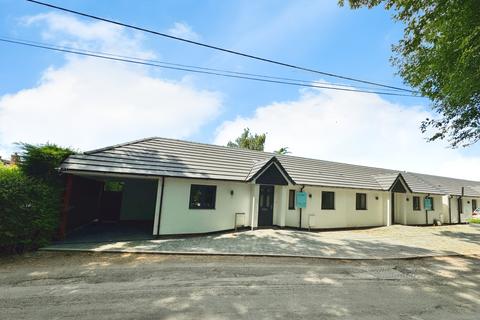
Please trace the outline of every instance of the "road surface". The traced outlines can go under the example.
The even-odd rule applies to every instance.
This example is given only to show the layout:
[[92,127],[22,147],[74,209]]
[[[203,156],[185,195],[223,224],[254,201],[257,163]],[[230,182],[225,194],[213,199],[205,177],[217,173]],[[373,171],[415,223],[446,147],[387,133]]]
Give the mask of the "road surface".
[[40,252],[17,257],[0,258],[0,319],[230,319],[476,319],[480,319],[480,260],[473,258],[454,258],[450,257],[412,260],[354,261],[338,261],[334,260],[248,257],[176,256],[128,254]]

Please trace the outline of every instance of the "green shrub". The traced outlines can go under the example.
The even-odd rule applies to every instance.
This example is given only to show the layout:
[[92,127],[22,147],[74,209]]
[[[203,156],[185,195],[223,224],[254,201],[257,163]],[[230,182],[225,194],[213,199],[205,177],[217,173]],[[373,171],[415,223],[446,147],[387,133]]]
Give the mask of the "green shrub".
[[34,145],[26,143],[20,143],[21,149],[22,147],[21,160],[19,166],[20,168],[26,175],[44,180],[49,183],[56,184],[63,187],[63,182],[57,170],[61,163],[70,155],[74,153],[74,151],[68,148],[63,148],[51,143],[40,145]]
[[62,148],[54,144],[34,145],[24,143],[20,144],[22,149],[21,158],[18,168],[0,167],[0,252],[7,253],[20,252],[37,248],[48,244],[56,233],[58,227],[64,186],[64,178],[58,173],[57,169],[65,158],[74,153],[72,149]]
[[476,224],[480,224],[480,218],[478,218],[472,219],[474,218],[466,220],[470,223]]
[[59,189],[42,180],[27,176],[19,169],[0,166],[0,253],[16,253],[37,248],[48,244],[51,240],[58,226],[60,203]]

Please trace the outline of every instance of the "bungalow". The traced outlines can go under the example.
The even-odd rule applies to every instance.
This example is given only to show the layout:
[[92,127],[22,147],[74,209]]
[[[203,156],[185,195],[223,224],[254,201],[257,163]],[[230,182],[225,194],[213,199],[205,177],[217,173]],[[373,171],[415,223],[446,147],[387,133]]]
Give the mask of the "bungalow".
[[154,137],[121,144],[70,156],[61,165],[60,171],[68,176],[62,216],[61,232],[65,233],[91,221],[145,221],[154,235],[194,234],[234,229],[238,227],[258,228],[275,226],[309,229],[355,228],[396,224],[413,225],[428,225],[437,222],[450,224],[465,222],[480,203],[480,182],[334,162],[234,148]]

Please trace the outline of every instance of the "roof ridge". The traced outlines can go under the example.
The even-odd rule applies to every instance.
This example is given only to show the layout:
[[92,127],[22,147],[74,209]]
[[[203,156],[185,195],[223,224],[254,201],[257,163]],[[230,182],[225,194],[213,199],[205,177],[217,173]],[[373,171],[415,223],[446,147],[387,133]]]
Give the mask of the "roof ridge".
[[226,150],[230,150],[232,149],[241,151],[247,153],[262,153],[267,155],[271,155],[277,157],[277,159],[281,160],[281,157],[302,159],[309,160],[319,161],[324,162],[335,164],[340,164],[366,168],[373,169],[377,169],[387,171],[392,171],[397,173],[404,172],[404,170],[392,169],[383,168],[364,165],[355,164],[351,163],[334,161],[330,160],[325,160],[314,158],[310,158],[303,156],[286,155],[276,154],[273,152],[264,151],[247,149],[243,148],[230,147],[211,143],[207,143],[188,140],[180,139],[159,137],[157,136],[152,139],[166,140],[184,142],[212,147],[212,146],[221,148]]
[[256,150],[247,149],[238,147],[230,147],[211,143],[207,143],[188,140],[177,139],[173,138],[167,138],[161,137],[155,136],[157,137],[150,138],[153,139],[166,140],[183,142],[212,147],[212,146],[221,148],[227,150],[239,150],[243,152],[250,153],[261,153],[274,156],[276,154],[272,152],[271,152]]
[[120,147],[146,141],[155,139],[158,137],[147,137],[149,138],[145,138],[129,141],[127,142],[114,145],[96,149],[90,150],[82,153],[87,155],[96,153],[104,151],[109,150]]

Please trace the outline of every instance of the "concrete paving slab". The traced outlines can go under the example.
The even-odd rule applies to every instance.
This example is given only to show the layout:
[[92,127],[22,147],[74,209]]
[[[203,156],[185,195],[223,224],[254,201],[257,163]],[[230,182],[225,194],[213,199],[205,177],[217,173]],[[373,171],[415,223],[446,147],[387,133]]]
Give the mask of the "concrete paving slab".
[[360,230],[315,232],[280,229],[265,229],[213,235],[180,238],[124,241],[91,243],[60,243],[41,249],[51,251],[79,251],[145,253],[212,255],[237,255],[330,258],[337,259],[391,259],[480,254],[480,230],[467,225],[458,225],[431,227],[396,226]]

